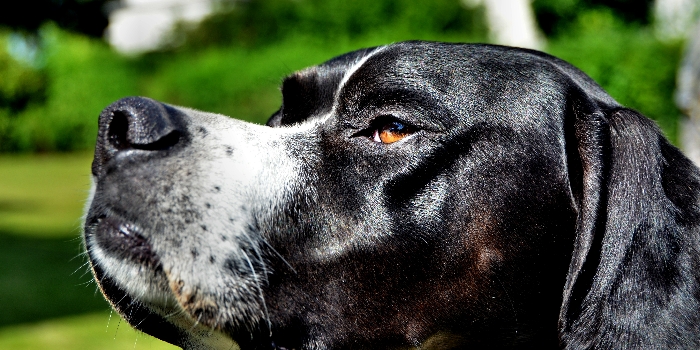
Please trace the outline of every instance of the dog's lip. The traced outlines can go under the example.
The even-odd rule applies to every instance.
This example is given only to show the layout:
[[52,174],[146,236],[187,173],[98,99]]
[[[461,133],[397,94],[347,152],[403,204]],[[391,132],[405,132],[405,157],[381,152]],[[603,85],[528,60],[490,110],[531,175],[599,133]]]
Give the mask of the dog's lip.
[[132,261],[138,264],[149,266],[155,269],[160,269],[160,262],[158,257],[154,252],[149,240],[141,234],[140,228],[135,224],[124,219],[111,215],[103,215],[95,218],[95,229],[93,233],[95,243],[99,245],[102,250],[109,254],[115,255],[120,258]]
[[112,305],[129,323],[137,329],[171,344],[182,347],[186,341],[187,337],[186,333],[135,299],[124,290],[118,286],[116,282],[106,274],[98,264],[93,264],[92,269],[101,289]]
[[188,337],[187,333],[165,318],[161,309],[168,305],[155,304],[141,300],[124,289],[105,269],[96,258],[93,246],[98,246],[101,254],[111,255],[120,260],[127,259],[140,266],[150,265],[149,269],[157,274],[162,272],[162,266],[157,255],[153,251],[149,242],[142,234],[137,225],[112,213],[91,216],[87,221],[86,230],[86,238],[87,252],[90,257],[92,269],[100,289],[112,306],[135,328],[171,344],[182,347],[187,341]]
[[[88,217],[85,229],[87,251],[95,278],[102,293],[115,310],[133,327],[166,342],[183,348],[187,348],[200,343],[199,338],[205,336],[206,340],[198,348],[235,348],[235,342],[231,336],[226,334],[227,330],[223,329],[216,331],[201,324],[184,311],[177,300],[162,297],[172,292],[167,285],[168,278],[157,255],[153,251],[147,238],[135,224],[116,215],[106,215],[102,214]],[[131,264],[150,271],[156,280],[162,279],[167,283],[156,291],[159,298],[153,299],[142,293],[132,291],[108,268],[109,264],[103,266],[104,258],[97,258],[102,255],[110,255],[118,260],[126,257],[131,260]]]

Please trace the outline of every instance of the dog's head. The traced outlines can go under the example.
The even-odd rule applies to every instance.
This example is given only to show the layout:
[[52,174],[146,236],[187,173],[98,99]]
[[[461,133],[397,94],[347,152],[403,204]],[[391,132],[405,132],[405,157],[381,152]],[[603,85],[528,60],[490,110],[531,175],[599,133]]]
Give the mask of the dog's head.
[[[575,343],[575,330],[596,309],[595,296],[613,294],[611,281],[624,257],[627,224],[668,225],[667,220],[643,221],[637,200],[673,206],[690,198],[685,189],[661,178],[679,167],[691,168],[646,119],[620,106],[589,78],[565,62],[537,52],[492,46],[410,42],[353,52],[289,76],[282,85],[283,105],[264,126],[139,98],[125,98],[106,108],[100,116],[96,154],[93,164],[94,186],[85,225],[85,242],[96,278],[107,299],[134,327],[184,348],[230,348],[235,342],[245,349],[381,348],[491,346]],[[668,157],[677,157],[681,165],[668,167]]]

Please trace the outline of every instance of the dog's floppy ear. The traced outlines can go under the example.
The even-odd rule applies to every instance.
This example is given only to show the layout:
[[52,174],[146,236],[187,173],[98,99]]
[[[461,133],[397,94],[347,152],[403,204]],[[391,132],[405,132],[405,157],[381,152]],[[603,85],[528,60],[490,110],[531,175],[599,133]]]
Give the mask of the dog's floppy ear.
[[[667,348],[679,339],[678,335],[698,331],[689,328],[698,321],[697,282],[694,276],[697,262],[698,193],[700,178],[697,168],[664,138],[654,123],[633,110],[621,108],[606,111],[579,106],[572,107],[568,130],[569,158],[572,189],[578,205],[577,227],[573,253],[565,287],[560,315],[560,338],[565,348],[615,348],[623,344],[627,348]],[[680,323],[677,318],[688,318]]]

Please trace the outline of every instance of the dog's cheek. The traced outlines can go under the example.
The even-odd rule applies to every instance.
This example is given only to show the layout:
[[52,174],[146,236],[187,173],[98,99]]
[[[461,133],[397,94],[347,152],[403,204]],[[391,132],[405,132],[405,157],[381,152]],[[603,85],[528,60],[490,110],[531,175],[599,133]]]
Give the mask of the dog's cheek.
[[[163,232],[165,237],[160,240],[159,254],[163,254],[164,268],[170,282],[170,288],[181,306],[197,321],[215,327],[224,327],[241,323],[254,324],[264,317],[264,297],[261,290],[270,271],[265,262],[268,248],[260,231],[259,222],[266,222],[288,202],[300,169],[280,144],[281,135],[267,135],[264,131],[270,130],[279,131],[269,128],[261,131],[244,127],[222,132],[214,131],[209,133],[201,148],[210,148],[209,152],[194,159],[197,176],[187,178],[181,186],[187,188],[188,201],[193,202],[197,216],[188,222],[180,221],[178,225],[182,230],[175,232]],[[183,220],[174,216],[173,220]]]

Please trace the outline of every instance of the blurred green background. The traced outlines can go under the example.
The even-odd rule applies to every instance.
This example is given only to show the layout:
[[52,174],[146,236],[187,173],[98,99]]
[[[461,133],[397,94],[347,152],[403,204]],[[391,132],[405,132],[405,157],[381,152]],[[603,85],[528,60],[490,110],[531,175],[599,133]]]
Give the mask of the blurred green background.
[[[0,349],[152,349],[169,347],[148,336],[134,332],[112,312],[95,287],[82,251],[80,236],[80,217],[90,183],[90,149],[94,146],[98,116],[102,108],[123,96],[142,95],[170,103],[219,113],[262,124],[279,106],[280,95],[277,87],[282,77],[296,70],[358,48],[411,39],[474,42],[489,42],[483,7],[454,0],[415,1],[411,0],[248,0],[225,5],[198,25],[183,23],[175,27],[160,49],[135,56],[119,55],[99,35],[101,30],[86,29],[69,21],[49,17],[24,25],[0,16]],[[539,26],[546,37],[544,50],[569,61],[589,74],[620,102],[656,120],[672,141],[676,142],[679,113],[673,102],[675,76],[683,46],[680,40],[659,40],[655,34],[650,1],[596,0],[534,0],[533,5]],[[17,43],[31,44],[29,53],[16,53]],[[91,1],[103,6],[106,1]]]

